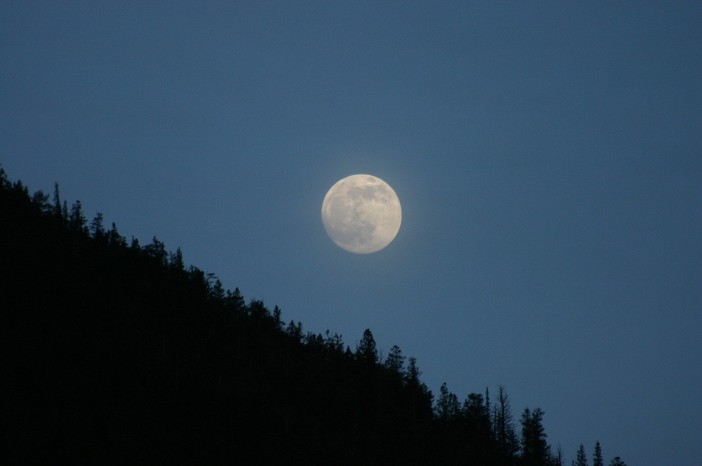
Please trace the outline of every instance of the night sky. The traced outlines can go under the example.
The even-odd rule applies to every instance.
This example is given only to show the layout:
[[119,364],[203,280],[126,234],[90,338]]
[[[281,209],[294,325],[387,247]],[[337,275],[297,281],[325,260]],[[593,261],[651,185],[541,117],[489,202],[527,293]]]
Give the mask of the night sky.
[[[125,235],[147,245],[155,234],[171,251],[181,246],[187,263],[216,274],[226,287],[283,309],[283,320],[302,321],[304,331],[341,333],[352,350],[368,327],[385,355],[394,343],[417,358],[423,379],[436,395],[442,382],[460,397],[505,385],[517,422],[524,407],[542,407],[549,444],[562,447],[568,465],[582,442],[590,457],[596,440],[601,442],[606,464],[616,454],[631,466],[698,465],[702,411],[702,14],[701,2],[328,2],[170,2],[21,1],[0,4],[0,162],[10,178],[50,193],[58,181],[64,200],[80,199],[89,219],[99,211]],[[325,193],[337,180],[355,173],[370,173],[390,183],[402,202],[403,222],[395,241],[378,253],[358,256],[341,250],[326,236],[319,213]]]

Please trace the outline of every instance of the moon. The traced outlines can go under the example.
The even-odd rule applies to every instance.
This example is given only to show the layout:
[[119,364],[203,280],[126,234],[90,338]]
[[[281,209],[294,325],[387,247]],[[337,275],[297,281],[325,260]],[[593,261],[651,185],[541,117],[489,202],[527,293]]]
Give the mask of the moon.
[[329,190],[324,198],[321,210],[322,222],[327,233],[333,242],[342,249],[357,254],[370,254],[381,250],[393,241],[400,228],[402,217],[400,201],[394,190],[383,180],[374,176],[365,174],[355,174],[339,180]]

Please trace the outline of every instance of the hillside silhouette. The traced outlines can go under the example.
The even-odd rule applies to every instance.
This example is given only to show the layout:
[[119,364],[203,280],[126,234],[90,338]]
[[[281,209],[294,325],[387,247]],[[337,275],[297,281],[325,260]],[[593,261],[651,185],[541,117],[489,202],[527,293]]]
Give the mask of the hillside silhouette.
[[506,392],[500,386],[491,401],[489,392],[470,394],[462,401],[443,384],[436,398],[423,382],[416,359],[407,357],[394,345],[382,362],[372,332],[367,329],[353,351],[337,333],[304,332],[302,323],[285,323],[278,307],[271,310],[258,300],[245,301],[238,289],[227,291],[215,276],[185,263],[181,251],[170,252],[155,236],[147,246],[121,236],[115,224],[105,227],[101,213],[88,222],[78,200],[69,207],[56,186],[52,198],[41,191],[31,194],[21,182],[11,182],[0,168],[0,232],[4,395],[1,400],[4,422],[8,430],[5,464],[328,464],[550,466],[564,464],[561,453],[548,445],[542,423],[544,411],[525,409],[519,420],[514,419]]

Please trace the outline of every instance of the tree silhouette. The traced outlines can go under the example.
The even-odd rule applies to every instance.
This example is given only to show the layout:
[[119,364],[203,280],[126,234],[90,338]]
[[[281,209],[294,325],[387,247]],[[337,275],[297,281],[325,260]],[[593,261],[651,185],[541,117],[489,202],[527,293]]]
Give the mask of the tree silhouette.
[[576,459],[572,462],[573,466],[588,466],[588,462],[584,446],[585,445],[581,444],[580,445],[577,452]]
[[449,390],[445,381],[440,388],[440,394],[436,404],[435,411],[437,418],[441,421],[445,423],[456,420],[461,415],[460,404],[456,395]]
[[61,223],[63,223],[65,216],[66,218],[65,214],[61,201],[59,187],[58,183],[54,183],[54,194],[53,198],[54,202],[54,214],[56,219]]
[[539,466],[548,465],[550,458],[550,449],[546,441],[546,435],[542,424],[543,412],[539,407],[532,411],[526,407],[521,418],[522,432],[522,438],[521,442],[522,454],[522,464],[526,466]]
[[519,446],[516,434],[514,428],[513,419],[510,402],[507,394],[503,386],[498,386],[498,397],[493,409],[493,429],[496,442],[498,456],[509,463],[519,450]]
[[604,466],[604,462],[602,454],[601,446],[599,441],[597,441],[594,448],[593,459],[593,466]]
[[399,375],[401,375],[403,371],[405,358],[402,354],[401,349],[397,345],[393,345],[384,363],[384,366],[391,371]]
[[90,227],[90,231],[94,239],[99,241],[105,238],[105,232],[103,222],[103,213],[98,212],[95,216],[91,222]]
[[376,364],[378,361],[378,353],[373,335],[370,329],[366,329],[360,342],[357,351],[357,356],[358,360],[368,364]]
[[563,466],[563,455],[562,450],[560,444],[559,444],[556,449],[556,453],[552,459],[553,466]]
[[71,208],[68,220],[68,228],[75,232],[84,234],[87,233],[86,222],[87,221],[82,211],[82,207],[80,201],[76,200],[73,204]]

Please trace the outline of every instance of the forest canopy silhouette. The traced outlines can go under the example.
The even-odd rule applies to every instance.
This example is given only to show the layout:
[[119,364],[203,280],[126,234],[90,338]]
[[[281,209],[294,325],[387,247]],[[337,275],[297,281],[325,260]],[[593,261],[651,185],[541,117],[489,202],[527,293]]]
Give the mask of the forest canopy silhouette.
[[[469,394],[462,400],[444,384],[436,397],[422,381],[417,361],[394,345],[382,361],[371,330],[366,330],[353,350],[338,333],[305,332],[301,322],[285,322],[277,305],[271,310],[259,300],[246,301],[238,290],[226,290],[215,275],[185,264],[180,248],[171,253],[156,237],[143,247],[135,237],[128,242],[113,223],[107,228],[99,212],[89,223],[78,200],[68,206],[56,184],[52,198],[40,190],[33,194],[19,181],[11,182],[0,167],[0,227],[3,352],[6,394],[3,400],[8,464],[114,463],[125,464],[320,464],[325,463],[561,466],[565,463],[560,447],[550,447],[543,426],[543,410],[526,408],[517,420],[504,387]],[[596,443],[592,466],[604,466],[601,447]],[[582,444],[573,465],[588,465]],[[625,465],[618,456],[609,465]]]

